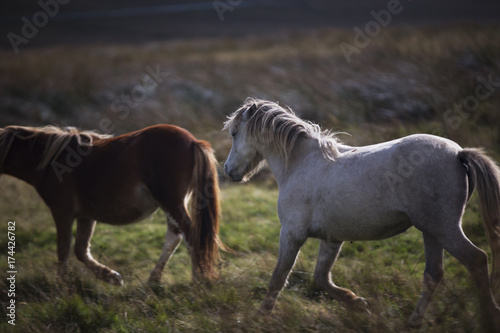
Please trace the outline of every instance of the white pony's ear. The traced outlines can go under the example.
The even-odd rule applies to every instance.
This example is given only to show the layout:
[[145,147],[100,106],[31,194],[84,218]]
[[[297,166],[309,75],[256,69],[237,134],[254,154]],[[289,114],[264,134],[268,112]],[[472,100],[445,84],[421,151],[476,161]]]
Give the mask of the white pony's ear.
[[243,115],[243,119],[247,120],[251,118],[254,114],[257,109],[257,107],[255,103],[248,108],[244,111]]

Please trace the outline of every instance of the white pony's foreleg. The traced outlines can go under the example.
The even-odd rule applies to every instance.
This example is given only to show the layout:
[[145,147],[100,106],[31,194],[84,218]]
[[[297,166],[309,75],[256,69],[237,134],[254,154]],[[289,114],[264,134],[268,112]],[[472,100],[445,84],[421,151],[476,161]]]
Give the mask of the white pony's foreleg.
[[268,292],[265,299],[261,305],[260,310],[263,313],[270,313],[275,306],[276,300],[287,281],[289,273],[294,265],[300,249],[306,240],[308,236],[298,236],[292,232],[287,232],[283,227],[280,232],[279,251],[279,257],[271,279]]
[[171,218],[167,222],[169,226],[167,232],[165,236],[165,242],[163,250],[161,255],[155,267],[151,272],[148,281],[149,283],[154,282],[160,282],[163,270],[169,260],[181,242],[182,238],[181,234],[178,229],[177,223]]
[[333,242],[321,241],[320,244],[319,254],[314,276],[315,281],[320,288],[325,292],[338,301],[347,305],[359,311],[369,312],[366,305],[366,301],[364,299],[357,296],[350,290],[336,286],[331,279],[331,269],[338,256],[343,243],[344,242]]

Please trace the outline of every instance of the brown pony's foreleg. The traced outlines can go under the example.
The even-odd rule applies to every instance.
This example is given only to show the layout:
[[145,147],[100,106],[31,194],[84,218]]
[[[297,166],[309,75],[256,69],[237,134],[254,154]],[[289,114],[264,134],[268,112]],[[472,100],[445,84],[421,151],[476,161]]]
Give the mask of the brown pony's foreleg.
[[68,218],[59,214],[52,212],[56,227],[57,233],[57,244],[58,266],[58,277],[63,278],[67,275],[69,256],[70,256],[72,237],[72,227],[74,219],[72,217]]
[[84,263],[96,276],[98,278],[115,285],[123,285],[123,281],[119,273],[96,261],[92,256],[90,252],[90,241],[92,237],[96,221],[91,219],[79,218],[81,219],[77,219],[77,231],[76,235],[75,248],[74,248],[77,259]]
[[163,270],[170,258],[177,248],[181,241],[182,237],[176,222],[170,216],[167,219],[168,228],[167,232],[165,236],[165,241],[163,251],[158,262],[155,267],[151,272],[148,281],[149,283],[153,282],[155,283],[160,282]]
[[320,288],[329,295],[338,301],[345,304],[358,311],[369,312],[367,308],[366,302],[364,299],[357,296],[350,290],[336,286],[331,279],[331,269],[338,256],[343,243],[344,242],[329,242],[321,240],[320,245],[319,254],[314,276],[315,281]]

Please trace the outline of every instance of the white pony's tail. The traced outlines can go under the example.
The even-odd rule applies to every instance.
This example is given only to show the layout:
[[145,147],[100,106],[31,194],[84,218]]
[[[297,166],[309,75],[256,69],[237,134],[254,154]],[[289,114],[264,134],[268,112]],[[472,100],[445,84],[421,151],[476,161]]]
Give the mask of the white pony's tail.
[[471,195],[473,190],[477,184],[481,213],[483,220],[483,225],[486,231],[489,243],[492,250],[493,260],[493,266],[490,279],[494,293],[497,292],[500,285],[500,169],[493,160],[488,157],[481,149],[464,149],[458,153],[458,157],[464,164],[468,166],[469,190],[469,195]]

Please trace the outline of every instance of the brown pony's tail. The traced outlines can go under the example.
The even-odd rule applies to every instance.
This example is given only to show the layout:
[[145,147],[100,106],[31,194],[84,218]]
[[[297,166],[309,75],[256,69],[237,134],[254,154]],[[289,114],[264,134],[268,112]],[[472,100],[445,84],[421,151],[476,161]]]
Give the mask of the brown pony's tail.
[[500,285],[500,168],[480,149],[464,149],[458,153],[458,157],[464,164],[468,166],[469,189],[469,196],[477,184],[481,213],[483,220],[483,225],[486,231],[489,243],[492,250],[493,260],[493,266],[490,280],[491,280],[493,292],[497,292]]
[[191,189],[192,187],[191,209],[192,223],[189,233],[189,242],[192,251],[191,255],[192,259],[193,269],[194,276],[213,278],[217,276],[214,266],[219,258],[219,248],[227,249],[218,237],[220,212],[218,175],[216,167],[217,162],[213,151],[209,143],[205,141],[195,141],[193,145],[194,147],[194,165]]

